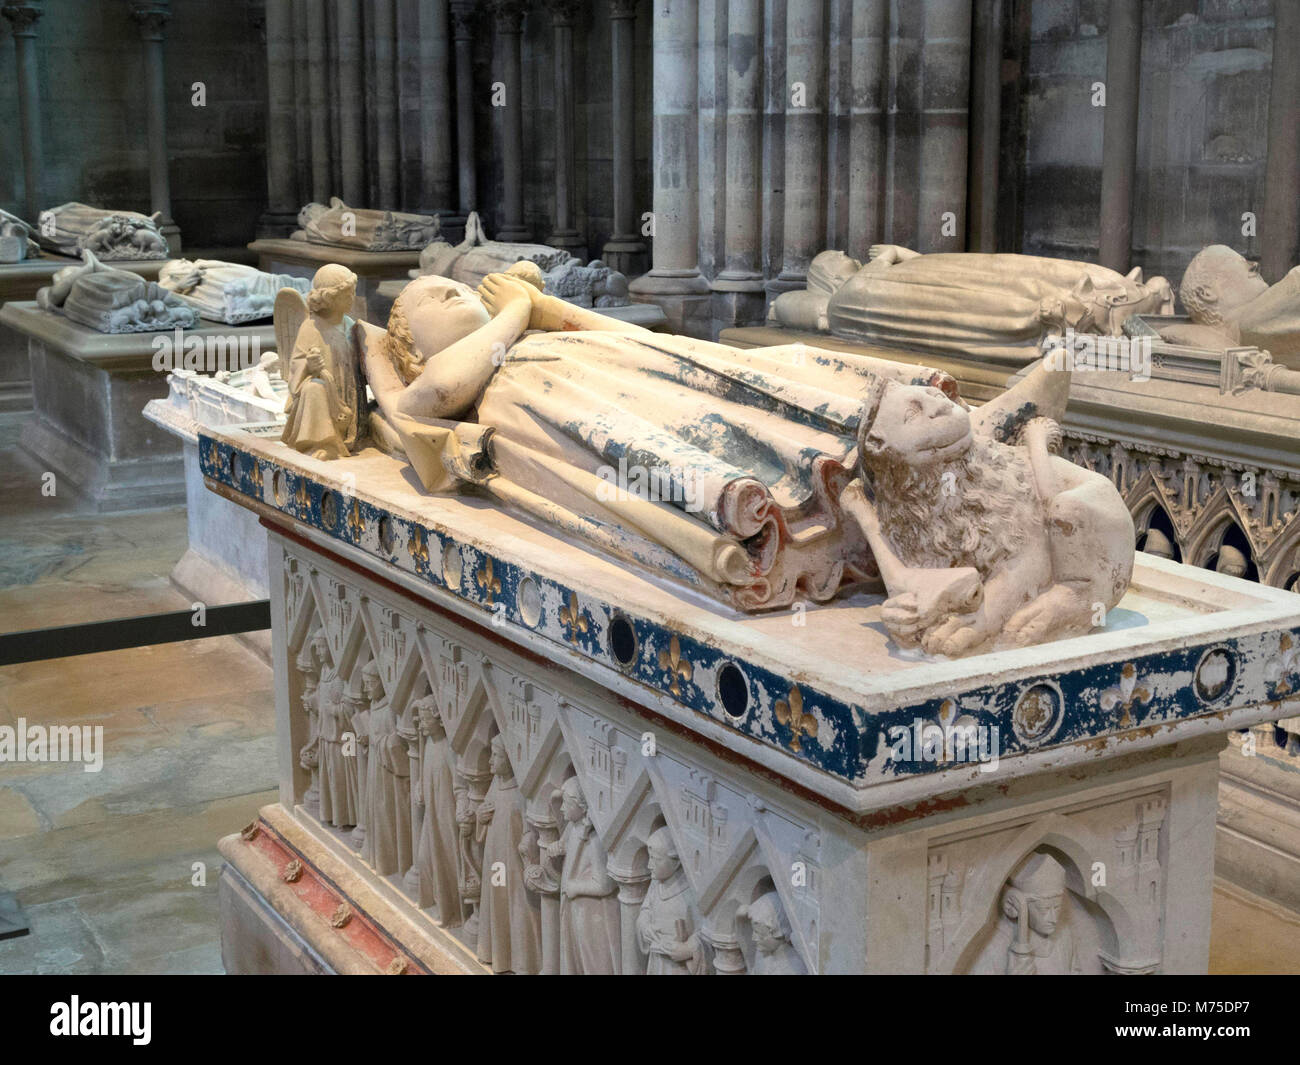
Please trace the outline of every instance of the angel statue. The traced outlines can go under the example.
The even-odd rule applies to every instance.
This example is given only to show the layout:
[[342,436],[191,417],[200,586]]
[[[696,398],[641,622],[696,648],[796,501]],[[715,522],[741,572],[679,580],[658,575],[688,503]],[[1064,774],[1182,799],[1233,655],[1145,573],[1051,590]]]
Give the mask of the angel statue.
[[348,456],[357,442],[360,420],[359,397],[364,394],[359,383],[358,369],[349,337],[353,322],[346,312],[352,308],[358,277],[341,265],[327,264],[317,271],[306,299],[294,288],[282,288],[275,297],[274,330],[279,353],[289,352],[289,395],[282,441],[294,449],[318,459],[335,459]]
[[1133,525],[1123,501],[1107,479],[1051,455],[1070,377],[1046,360],[1020,384],[972,414],[947,374],[916,366],[797,344],[747,350],[647,331],[543,294],[534,264],[487,276],[477,291],[438,276],[412,280],[393,305],[387,331],[359,322],[354,335],[379,410],[370,417],[377,441],[404,454],[427,490],[450,491],[471,484],[496,500],[746,611],[788,606],[797,599],[827,600],[855,581],[885,581],[883,621],[895,640],[933,654],[964,655],[1005,640],[1020,644],[1088,630],[1126,591],[1134,554]]

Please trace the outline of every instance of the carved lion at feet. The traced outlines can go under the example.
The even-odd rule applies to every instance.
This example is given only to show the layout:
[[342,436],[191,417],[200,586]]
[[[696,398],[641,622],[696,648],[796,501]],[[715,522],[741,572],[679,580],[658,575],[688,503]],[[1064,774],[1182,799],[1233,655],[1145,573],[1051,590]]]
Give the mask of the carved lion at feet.
[[937,389],[888,383],[876,387],[864,411],[859,434],[859,478],[848,486],[841,502],[862,524],[880,567],[889,595],[881,615],[888,632],[902,645],[919,645],[926,653],[959,656],[1001,645],[1025,645],[1087,632],[1124,596],[1132,574],[1135,526],[1121,497],[1108,479],[1051,454],[1059,442],[1059,428],[1053,420],[1037,416],[1022,423],[1016,444],[1000,442],[973,426],[971,414]]

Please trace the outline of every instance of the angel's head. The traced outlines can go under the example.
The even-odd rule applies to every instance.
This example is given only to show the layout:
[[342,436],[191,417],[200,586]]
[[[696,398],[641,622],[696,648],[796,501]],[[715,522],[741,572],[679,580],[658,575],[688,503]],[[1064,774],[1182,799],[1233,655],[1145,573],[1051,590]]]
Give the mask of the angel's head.
[[390,357],[400,376],[408,383],[418,375],[426,362],[441,351],[472,333],[489,321],[489,313],[473,289],[462,283],[436,274],[416,278],[405,287],[394,302],[388,320],[387,340]]
[[352,309],[358,278],[353,272],[341,265],[332,263],[321,267],[313,277],[312,287],[307,297],[308,308],[312,314],[328,317],[340,317]]

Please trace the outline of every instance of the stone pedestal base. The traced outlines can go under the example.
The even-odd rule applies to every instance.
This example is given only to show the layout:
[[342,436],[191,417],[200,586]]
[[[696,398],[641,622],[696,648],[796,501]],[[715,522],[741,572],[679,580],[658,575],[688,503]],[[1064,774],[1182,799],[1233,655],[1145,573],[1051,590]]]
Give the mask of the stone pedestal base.
[[622,273],[630,279],[635,279],[647,270],[649,263],[648,251],[644,243],[634,239],[620,239],[616,237],[605,244],[599,257],[607,266]]
[[714,336],[720,336],[724,330],[757,326],[763,323],[766,311],[766,293],[760,288],[719,289],[716,283],[711,302]]

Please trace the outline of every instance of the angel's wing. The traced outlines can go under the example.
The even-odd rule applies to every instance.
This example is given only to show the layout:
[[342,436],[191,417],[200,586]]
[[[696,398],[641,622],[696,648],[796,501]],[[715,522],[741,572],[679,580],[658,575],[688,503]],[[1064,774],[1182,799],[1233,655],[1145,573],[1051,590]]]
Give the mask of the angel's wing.
[[273,325],[277,348],[282,367],[288,368],[299,331],[309,315],[307,305],[303,296],[297,289],[286,287],[279,290],[275,298],[273,313]]

